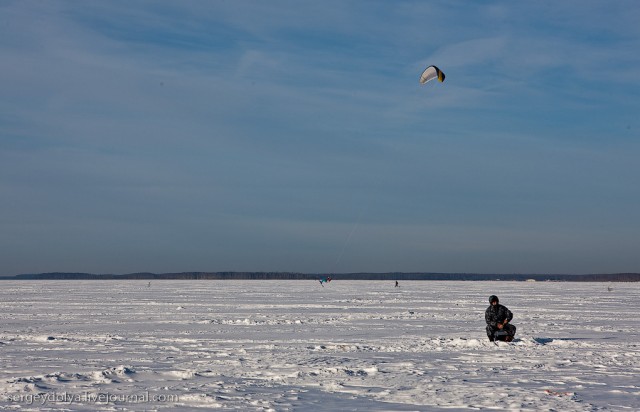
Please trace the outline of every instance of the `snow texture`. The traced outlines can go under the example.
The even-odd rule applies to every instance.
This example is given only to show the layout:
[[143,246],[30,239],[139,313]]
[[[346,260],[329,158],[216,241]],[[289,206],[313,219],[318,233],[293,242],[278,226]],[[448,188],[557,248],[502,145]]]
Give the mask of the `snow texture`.
[[[12,281],[0,281],[0,410],[200,410],[207,409],[257,411],[316,410],[417,411],[434,410],[591,411],[640,410],[640,325],[638,300],[640,284],[508,282],[470,282],[408,281],[395,288],[392,281],[334,281],[322,287],[315,281],[153,281]],[[484,310],[492,293],[514,313],[513,323],[518,326],[517,340],[511,343],[490,343],[485,335]]]

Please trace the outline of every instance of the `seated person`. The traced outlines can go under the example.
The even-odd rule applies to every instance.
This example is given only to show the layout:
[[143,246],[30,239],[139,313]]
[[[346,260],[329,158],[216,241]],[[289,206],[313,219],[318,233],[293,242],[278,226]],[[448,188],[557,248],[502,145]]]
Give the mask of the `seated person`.
[[490,341],[503,340],[508,342],[512,341],[516,332],[516,327],[508,322],[512,321],[513,316],[512,312],[506,307],[500,304],[497,296],[493,295],[489,298],[490,305],[485,312],[485,319],[487,324],[486,329],[487,335]]

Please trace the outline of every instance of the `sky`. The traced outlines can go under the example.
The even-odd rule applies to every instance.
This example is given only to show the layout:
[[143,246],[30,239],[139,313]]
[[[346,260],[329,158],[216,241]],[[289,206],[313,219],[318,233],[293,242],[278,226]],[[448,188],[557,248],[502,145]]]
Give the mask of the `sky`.
[[[592,273],[640,272],[640,3],[633,1],[427,1],[24,1],[0,0],[0,275],[61,271],[103,273],[210,271],[265,271],[322,273],[363,272]],[[446,75],[445,82],[418,83],[422,70],[436,64]]]

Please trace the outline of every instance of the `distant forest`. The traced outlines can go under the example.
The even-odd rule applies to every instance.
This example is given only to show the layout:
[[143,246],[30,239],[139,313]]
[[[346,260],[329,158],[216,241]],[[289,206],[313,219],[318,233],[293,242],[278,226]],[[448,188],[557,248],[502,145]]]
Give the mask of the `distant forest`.
[[350,273],[320,274],[277,272],[189,272],[156,274],[152,273],[110,274],[73,273],[53,272],[55,273],[26,274],[4,277],[0,277],[0,279],[36,280],[192,280],[314,280],[326,276],[330,276],[336,280],[435,280],[458,281],[571,281],[594,282],[635,282],[640,281],[640,273],[590,274],[487,274],[461,273]]

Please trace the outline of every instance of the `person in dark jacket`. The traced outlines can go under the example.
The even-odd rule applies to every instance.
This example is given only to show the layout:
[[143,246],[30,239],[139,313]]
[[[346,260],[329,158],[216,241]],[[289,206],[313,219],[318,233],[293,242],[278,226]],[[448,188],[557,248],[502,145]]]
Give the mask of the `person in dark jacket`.
[[508,342],[512,341],[516,332],[516,327],[510,323],[513,317],[512,312],[506,307],[500,304],[497,296],[493,295],[489,298],[490,305],[485,312],[485,319],[487,324],[486,329],[487,335],[490,341],[499,340],[504,340]]

